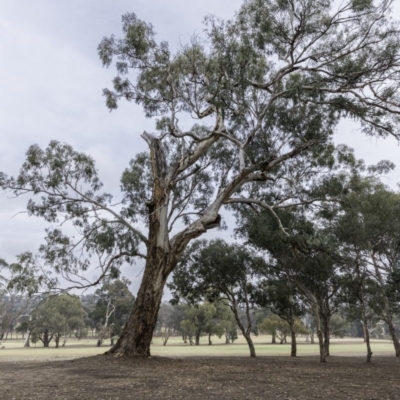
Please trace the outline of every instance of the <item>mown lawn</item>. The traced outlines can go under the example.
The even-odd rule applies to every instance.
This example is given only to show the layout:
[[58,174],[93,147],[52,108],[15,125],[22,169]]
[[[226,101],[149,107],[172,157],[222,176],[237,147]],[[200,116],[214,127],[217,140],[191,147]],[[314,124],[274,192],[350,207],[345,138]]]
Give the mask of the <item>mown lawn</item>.
[[[109,348],[108,341],[100,348],[96,346],[96,339],[84,339],[79,341],[75,339],[70,339],[65,347],[55,348],[53,342],[50,348],[43,348],[40,343],[29,348],[23,348],[23,340],[10,340],[2,341],[0,352],[0,361],[17,361],[22,360],[35,361],[69,359],[92,356],[104,353]],[[248,348],[243,338],[239,338],[234,344],[226,345],[223,339],[213,338],[213,345],[209,346],[206,337],[202,338],[200,346],[192,346],[183,343],[181,337],[171,337],[166,346],[162,346],[161,338],[154,338],[152,348],[152,355],[170,357],[213,356],[249,356]],[[349,338],[339,339],[332,338],[331,343],[331,356],[364,356],[366,350],[362,339],[353,339]],[[271,344],[271,337],[263,335],[254,338],[257,356],[288,356],[290,352],[290,344]],[[305,343],[305,338],[298,338],[298,356],[318,355],[318,344]],[[373,355],[391,355],[393,351],[393,346],[391,342],[374,340],[372,344]]]

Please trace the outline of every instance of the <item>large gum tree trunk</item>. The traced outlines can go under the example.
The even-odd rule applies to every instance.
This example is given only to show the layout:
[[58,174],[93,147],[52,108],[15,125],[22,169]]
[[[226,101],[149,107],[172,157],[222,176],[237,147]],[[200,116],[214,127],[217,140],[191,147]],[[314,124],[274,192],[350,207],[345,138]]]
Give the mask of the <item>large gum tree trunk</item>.
[[155,250],[153,254],[149,254],[145,268],[141,285],[137,295],[133,310],[116,344],[106,353],[120,356],[124,355],[129,356],[137,356],[150,357],[150,346],[157,321],[157,317],[163,293],[164,286],[169,274],[165,272],[166,267],[165,263],[166,255],[159,250]]
[[153,180],[153,189],[152,198],[147,204],[149,215],[149,232],[147,244],[147,257],[142,280],[132,312],[117,342],[107,353],[119,356],[138,356],[149,357],[152,338],[156,323],[165,284],[169,274],[175,265],[171,265],[169,257],[170,248],[168,226],[168,207],[169,197],[166,179],[166,161],[162,145],[158,139],[145,132],[142,136],[149,146]]
[[152,199],[146,203],[149,214],[149,232],[146,244],[147,248],[146,262],[142,280],[132,312],[128,319],[118,340],[115,344],[106,354],[149,357],[152,338],[156,323],[165,284],[168,277],[175,267],[183,251],[191,239],[199,235],[201,229],[186,230],[177,238],[171,240],[175,243],[170,244],[168,225],[168,211],[170,187],[165,156],[161,142],[152,135],[145,132],[142,136],[147,142],[149,146],[153,181],[153,188]]
[[[212,209],[209,213],[204,213],[202,221],[198,220],[170,239],[168,222],[171,185],[175,173],[186,161],[179,162],[174,168],[167,168],[166,158],[160,140],[145,131],[142,136],[149,145],[153,183],[152,194],[152,199],[146,203],[149,214],[149,232],[146,244],[147,248],[146,263],[142,279],[133,310],[117,342],[106,354],[149,357],[152,338],[156,325],[159,310],[166,280],[177,264],[183,251],[191,240],[199,236],[207,230],[218,226],[220,218],[216,210]],[[215,138],[202,142],[201,146],[208,147],[218,139]],[[200,157],[201,151],[192,156],[193,162]]]

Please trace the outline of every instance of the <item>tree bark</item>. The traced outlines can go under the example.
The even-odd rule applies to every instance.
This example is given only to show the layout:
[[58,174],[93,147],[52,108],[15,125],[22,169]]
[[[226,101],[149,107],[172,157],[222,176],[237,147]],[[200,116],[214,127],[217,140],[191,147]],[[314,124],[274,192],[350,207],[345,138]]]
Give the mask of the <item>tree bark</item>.
[[230,335],[228,329],[225,329],[225,344],[230,344]]
[[400,345],[399,340],[396,334],[395,328],[392,320],[392,316],[390,312],[389,312],[386,317],[387,317],[385,322],[388,324],[389,330],[393,343],[395,349],[395,353],[396,357],[400,357]]
[[43,343],[44,347],[49,347],[49,333],[47,329],[45,329],[43,337]]
[[25,341],[24,343],[24,347],[30,347],[30,330],[27,330],[26,335]]
[[250,357],[256,357],[256,354],[254,344],[251,338],[251,321],[249,313],[247,312],[248,325],[247,328],[244,327],[239,317],[239,316],[236,303],[233,299],[231,308],[233,312],[238,326],[242,333],[245,338],[249,348],[250,353]]
[[254,344],[251,338],[250,334],[246,335],[244,333],[244,336],[248,345],[250,352],[250,357],[256,357],[256,354]]
[[146,357],[150,357],[150,346],[154,330],[156,326],[158,313],[163,293],[164,286],[167,279],[168,275],[165,271],[165,261],[166,255],[159,249],[154,249],[154,251],[149,253],[143,276],[142,282],[135,302],[133,310],[117,342],[107,353],[120,356],[124,355],[133,356],[137,355]]
[[323,319],[323,326],[324,342],[325,354],[326,356],[330,356],[330,332],[329,321],[329,317],[324,316]]
[[276,344],[276,334],[274,330],[272,333],[271,345],[272,344]]
[[297,355],[297,346],[296,333],[294,327],[294,320],[295,319],[291,318],[290,322],[291,340],[291,357],[296,357]]
[[199,331],[197,331],[195,337],[195,345],[198,345],[196,346],[200,345],[200,340],[201,332]]
[[324,340],[324,333],[322,327],[320,316],[320,312],[318,303],[315,301],[312,306],[315,322],[317,335],[319,344],[320,356],[320,362],[322,363],[326,362],[326,350]]
[[365,311],[363,309],[363,325],[365,337],[365,341],[367,349],[367,362],[371,362],[372,354],[373,354],[371,349],[370,342],[370,337],[368,327],[368,323],[367,319],[365,315]]
[[326,362],[326,357],[325,350],[323,333],[321,328],[317,329],[317,334],[319,342],[320,356],[320,362],[322,363]]

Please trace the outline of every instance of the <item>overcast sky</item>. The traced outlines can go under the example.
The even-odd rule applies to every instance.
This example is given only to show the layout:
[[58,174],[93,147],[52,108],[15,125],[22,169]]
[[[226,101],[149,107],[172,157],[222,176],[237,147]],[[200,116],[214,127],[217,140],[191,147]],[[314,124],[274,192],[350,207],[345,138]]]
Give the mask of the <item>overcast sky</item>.
[[[0,171],[15,175],[24,160],[25,153],[29,145],[36,143],[44,147],[53,139],[69,143],[77,150],[86,152],[95,158],[102,179],[108,192],[118,192],[121,173],[135,153],[147,148],[139,135],[146,129],[152,131],[153,123],[144,118],[140,108],[132,104],[121,103],[119,109],[111,113],[105,107],[102,89],[109,86],[115,74],[113,68],[103,69],[97,54],[97,47],[103,36],[121,33],[121,16],[127,12],[135,12],[139,18],[153,24],[160,40],[168,40],[172,48],[187,40],[192,33],[203,31],[202,20],[206,14],[213,14],[223,18],[230,18],[242,2],[241,0],[129,0],[0,0]],[[0,257],[12,263],[16,255],[24,251],[36,251],[43,238],[45,225],[41,220],[17,213],[24,210],[28,198],[12,199],[0,192]],[[335,139],[337,143],[346,143],[355,149],[356,155],[371,164],[386,158],[398,164],[400,148],[394,139],[379,140],[366,138],[358,133],[355,126],[344,122],[339,128]],[[123,271],[134,282],[133,289],[137,289],[139,266]],[[400,181],[399,168],[384,181],[393,187]],[[400,16],[400,5],[398,1],[395,7],[396,15]]]

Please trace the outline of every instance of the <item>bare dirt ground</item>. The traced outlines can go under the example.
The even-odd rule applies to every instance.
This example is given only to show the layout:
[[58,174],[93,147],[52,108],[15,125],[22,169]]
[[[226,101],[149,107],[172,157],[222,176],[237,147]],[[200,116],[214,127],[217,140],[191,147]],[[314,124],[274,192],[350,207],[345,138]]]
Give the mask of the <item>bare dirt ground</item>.
[[155,357],[146,360],[138,358],[129,359],[106,356],[91,357],[65,361],[37,362],[0,362],[0,399],[9,400],[29,399],[36,400],[59,399],[97,399],[101,400],[146,399],[186,399],[195,400],[218,399],[222,400],[247,399],[372,399],[386,400],[400,399],[400,360],[393,357],[376,357],[370,365],[362,357],[330,357],[328,363],[320,364],[317,357],[302,357],[294,359],[287,357],[260,357],[254,360],[247,357],[204,357],[179,359]]

